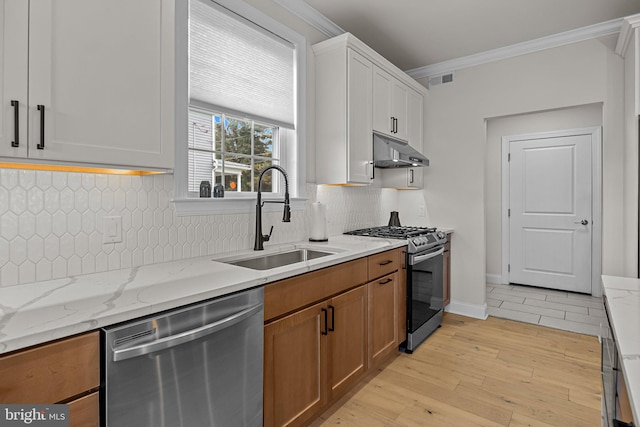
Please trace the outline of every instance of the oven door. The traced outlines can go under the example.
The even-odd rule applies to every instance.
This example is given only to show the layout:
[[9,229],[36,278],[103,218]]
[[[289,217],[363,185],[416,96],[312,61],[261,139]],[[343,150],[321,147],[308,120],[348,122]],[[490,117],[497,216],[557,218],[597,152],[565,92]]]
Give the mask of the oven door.
[[440,324],[442,319],[443,299],[443,260],[444,246],[439,246],[423,252],[407,255],[407,351],[411,352],[433,332]]

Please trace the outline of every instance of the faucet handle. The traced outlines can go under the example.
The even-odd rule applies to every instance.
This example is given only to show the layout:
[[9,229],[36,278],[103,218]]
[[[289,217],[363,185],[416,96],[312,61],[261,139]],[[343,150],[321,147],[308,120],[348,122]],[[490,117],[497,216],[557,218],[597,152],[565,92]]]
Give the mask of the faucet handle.
[[270,231],[268,235],[263,235],[263,240],[264,242],[268,242],[269,241],[273,231],[273,226],[271,226]]

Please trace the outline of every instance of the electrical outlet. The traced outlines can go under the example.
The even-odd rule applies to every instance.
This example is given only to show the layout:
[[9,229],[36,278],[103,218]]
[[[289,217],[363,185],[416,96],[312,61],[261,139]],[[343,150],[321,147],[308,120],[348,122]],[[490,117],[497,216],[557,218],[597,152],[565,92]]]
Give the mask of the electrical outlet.
[[418,216],[421,217],[426,217],[426,207],[423,205],[422,204],[419,208],[419,212]]
[[122,216],[105,216],[103,219],[103,244],[112,243],[117,243],[122,242]]

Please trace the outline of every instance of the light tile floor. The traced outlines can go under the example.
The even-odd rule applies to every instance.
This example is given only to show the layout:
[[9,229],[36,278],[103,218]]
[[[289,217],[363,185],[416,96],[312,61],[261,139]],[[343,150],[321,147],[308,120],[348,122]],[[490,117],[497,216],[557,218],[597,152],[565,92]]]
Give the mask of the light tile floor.
[[488,314],[491,316],[520,321],[589,335],[598,336],[600,332],[600,323],[604,316],[604,310],[602,298],[562,291],[527,286],[495,284],[487,283],[487,296]]

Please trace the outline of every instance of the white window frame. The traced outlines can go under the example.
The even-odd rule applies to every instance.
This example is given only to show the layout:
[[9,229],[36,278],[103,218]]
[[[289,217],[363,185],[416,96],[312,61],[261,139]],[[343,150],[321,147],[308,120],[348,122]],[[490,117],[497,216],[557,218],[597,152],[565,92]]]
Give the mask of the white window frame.
[[[178,0],[176,4],[175,71],[176,79],[175,98],[175,156],[174,179],[174,202],[178,216],[191,215],[202,215],[222,213],[252,213],[255,208],[257,193],[225,193],[225,198],[197,198],[189,197],[188,190],[188,121],[189,99],[189,63],[188,34],[189,0]],[[217,4],[287,40],[295,46],[296,57],[294,67],[296,81],[295,94],[295,130],[287,131],[281,128],[280,142],[287,155],[280,164],[287,170],[289,177],[289,191],[291,195],[292,210],[303,210],[306,202],[305,186],[306,182],[306,145],[307,125],[306,121],[307,53],[307,43],[304,37],[278,21],[241,0],[214,0]],[[282,208],[272,204],[265,204],[263,211],[276,211]],[[283,195],[268,193],[263,199],[280,199]]]

